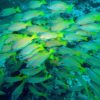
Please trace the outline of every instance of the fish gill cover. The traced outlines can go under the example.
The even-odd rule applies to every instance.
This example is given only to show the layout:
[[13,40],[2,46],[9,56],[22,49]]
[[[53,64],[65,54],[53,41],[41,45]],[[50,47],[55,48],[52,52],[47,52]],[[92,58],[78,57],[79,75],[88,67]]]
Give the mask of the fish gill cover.
[[[97,10],[88,12],[88,13],[81,16],[75,16],[75,10],[77,6],[74,1],[60,0],[20,0],[8,0],[11,6],[5,8],[0,11],[0,99],[3,100],[62,100],[100,100],[100,12]],[[95,0],[98,1],[100,0]]]

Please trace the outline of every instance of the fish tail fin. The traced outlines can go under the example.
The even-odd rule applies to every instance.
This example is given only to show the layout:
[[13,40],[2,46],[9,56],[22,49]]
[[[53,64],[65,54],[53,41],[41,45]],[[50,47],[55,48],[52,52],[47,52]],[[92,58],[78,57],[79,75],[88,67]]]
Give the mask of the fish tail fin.
[[40,13],[41,16],[44,16],[45,14],[42,10]]
[[32,39],[37,38],[38,38],[37,34],[33,34],[35,35],[32,35]]
[[30,21],[29,21],[25,24],[28,26],[32,26],[32,22]]
[[20,7],[17,7],[16,10],[16,12],[21,12],[21,11]]
[[50,49],[49,53],[50,51],[50,54],[52,54],[56,52],[55,49]]
[[46,0],[42,0],[42,4],[47,4]]
[[73,12],[72,11],[74,7],[73,3],[72,5],[68,5],[67,11],[69,12]]

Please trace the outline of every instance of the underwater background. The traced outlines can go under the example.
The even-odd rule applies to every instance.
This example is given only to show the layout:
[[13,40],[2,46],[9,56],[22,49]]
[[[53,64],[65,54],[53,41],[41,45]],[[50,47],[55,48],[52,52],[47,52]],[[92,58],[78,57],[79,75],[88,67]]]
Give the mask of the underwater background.
[[100,100],[100,0],[0,0],[0,100]]

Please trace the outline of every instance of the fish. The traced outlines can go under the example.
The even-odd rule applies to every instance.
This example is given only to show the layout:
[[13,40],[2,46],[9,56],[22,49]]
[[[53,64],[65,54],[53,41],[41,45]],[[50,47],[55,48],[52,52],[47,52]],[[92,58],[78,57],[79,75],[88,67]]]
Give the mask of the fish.
[[35,87],[30,85],[29,87],[29,91],[33,94],[44,97],[47,97],[47,94],[43,92],[41,92],[36,88]]
[[94,73],[100,77],[100,69],[96,68],[91,68],[91,69]]
[[80,54],[80,51],[66,47],[64,47],[66,46],[62,47],[58,49],[58,53],[62,55],[73,55],[80,56],[81,52]]
[[75,24],[75,22],[73,21],[74,22],[71,26],[70,24],[70,27],[65,30],[68,32],[72,32],[70,33],[75,32],[79,30],[79,25]]
[[56,47],[60,46],[64,46],[68,43],[65,41],[60,41],[56,39],[57,40],[52,40],[46,41],[45,46],[48,47]]
[[[58,17],[50,19],[49,20],[51,24],[55,24],[60,23],[66,20],[64,20],[64,19],[58,16]],[[55,19],[56,19],[56,20],[55,21]]]
[[7,35],[3,35],[5,36],[0,37],[0,53],[4,45],[6,40],[7,40],[8,36]]
[[95,73],[89,68],[87,68],[87,72],[91,80],[97,84],[100,85],[100,81],[98,80],[100,80],[100,76]]
[[11,77],[6,77],[6,82],[13,84],[13,83],[23,80],[23,77],[17,76],[13,77],[15,76]]
[[35,18],[39,17],[44,16],[44,12],[39,10],[29,10],[25,12],[24,11],[21,21],[27,21],[32,19]]
[[8,38],[5,40],[5,44],[9,44],[17,40],[19,40],[23,38],[23,35],[15,34],[10,34],[8,35],[4,35]]
[[59,24],[58,23],[53,25],[52,27],[51,25],[51,31],[58,32],[63,30],[69,27],[65,21]]
[[56,79],[56,85],[63,87],[65,89],[67,89],[67,85],[64,81]]
[[96,57],[99,59],[100,59],[100,55],[99,51],[98,51],[95,56]]
[[33,56],[32,58],[28,60],[26,68],[27,67],[34,67],[39,66],[43,63],[44,63],[45,60],[49,57],[48,53],[41,53],[43,54],[39,53],[38,54],[37,56]]
[[91,42],[85,43],[80,44],[80,47],[87,51],[91,50],[96,51],[100,50],[99,49],[98,45],[96,43],[89,41]]
[[64,12],[68,11],[66,10],[71,11],[73,7],[73,5],[69,5],[66,3],[62,1],[53,1],[51,2],[50,2],[49,6],[47,8],[55,12],[59,12],[59,13]]
[[11,100],[17,100],[18,98],[22,93],[25,85],[25,81],[22,81],[15,89],[12,93],[11,96]]
[[[78,78],[79,82],[82,84],[82,86],[84,86],[85,89],[87,90],[88,89],[87,81],[90,81],[88,76],[84,76],[84,75],[81,76],[81,75],[77,75],[77,78]],[[85,77],[83,78],[83,76]],[[86,78],[84,79],[84,78]]]
[[93,23],[95,24],[89,24],[80,26],[79,28],[86,31],[91,32],[100,32],[100,24]]
[[2,85],[4,81],[4,77],[5,73],[4,74],[4,69],[0,67],[0,87]]
[[26,28],[27,26],[31,26],[32,25],[31,21],[27,21],[29,22],[20,22],[12,23],[12,24],[8,26],[8,30],[12,32],[17,31],[19,31]]
[[92,41],[95,42],[98,46],[100,43],[100,38],[96,37],[97,38]]
[[1,53],[0,56],[0,66],[4,67],[5,65],[6,60],[11,56],[16,55],[16,53],[14,52],[10,52],[8,53],[3,53],[5,54]]
[[30,44],[32,41],[32,39],[35,37],[30,37],[26,36],[22,38],[22,39],[14,41],[12,48],[14,51],[19,50]]
[[39,48],[38,48],[34,50],[29,54],[27,55],[19,56],[18,58],[23,61],[26,60],[27,61],[33,56],[37,56],[39,53],[40,52],[44,50],[44,49],[45,48],[41,47]]
[[4,30],[6,30],[10,24],[6,23],[1,25],[0,26],[0,32],[4,32]]
[[21,10],[19,7],[13,8],[14,7],[10,8],[7,8],[1,11],[0,14],[1,17],[4,17],[12,15],[18,12],[18,13],[22,11]]
[[12,44],[8,44],[4,45],[0,51],[0,53],[2,53],[11,52],[12,48]]
[[87,63],[87,60],[92,56],[88,54],[85,50],[86,49],[82,49],[79,47],[75,47],[77,48],[78,48],[78,49],[80,52],[80,59],[84,60],[82,61],[86,63]]
[[34,43],[32,43],[30,44],[21,50],[19,54],[19,57],[23,57],[28,55],[31,54],[32,54],[32,52],[41,47],[41,45]]
[[48,76],[40,77],[32,77],[28,78],[28,83],[34,84],[39,83],[41,83],[51,78],[53,76],[49,75]]
[[81,30],[81,28],[79,31],[79,29],[74,33],[77,35],[83,36],[87,36],[87,37],[96,35],[96,32],[89,32],[85,30]]
[[35,67],[37,68],[33,67],[25,68],[21,70],[20,69],[20,73],[28,76],[33,76],[39,73],[46,68],[43,66],[40,67]]
[[26,68],[27,67],[34,67],[39,66],[45,62],[45,60],[47,60],[51,53],[52,52],[40,52],[42,53],[38,53],[38,55],[31,57],[32,58],[28,60]]
[[[54,22],[53,23],[55,24],[52,24],[51,29],[51,30],[56,32],[63,31],[65,29],[69,28],[70,25],[74,23],[73,19],[67,20],[56,18],[58,19]],[[59,23],[60,23],[60,24],[59,25]]]
[[87,62],[90,66],[91,65],[92,68],[100,68],[100,59],[93,56],[88,57],[86,60],[86,64]]
[[81,67],[80,61],[79,63],[76,58],[75,60],[74,57],[74,56],[67,56],[63,58],[62,58],[60,62],[59,60],[59,65],[69,67],[67,68],[71,70],[78,71]]
[[0,95],[5,95],[6,93],[5,92],[0,90]]
[[77,19],[76,23],[80,25],[83,25],[95,22],[100,22],[100,13],[98,12],[92,12],[88,14]]
[[32,33],[39,33],[48,32],[48,29],[46,27],[39,25],[34,25],[30,26],[26,29],[29,33],[30,31],[30,35]]
[[[90,88],[93,90],[93,94],[94,93],[92,98],[97,99],[95,100],[99,100],[100,98],[100,94],[99,90],[100,92],[100,87],[96,84],[92,82],[89,83]],[[94,97],[94,95],[95,95],[95,96]]]
[[20,22],[22,20],[23,14],[22,12],[20,13],[15,14],[12,18],[12,22],[15,23],[16,22]]
[[4,30],[0,35],[0,36],[10,34],[12,34],[12,32],[8,30]]
[[76,42],[83,41],[87,41],[87,37],[80,36],[78,35],[74,35],[76,34],[72,32],[71,34],[70,32],[64,35],[66,36],[63,38],[69,42],[78,41]]
[[47,4],[45,0],[38,1],[36,0],[32,1],[34,0],[31,0],[28,4],[28,8],[33,9],[40,8],[42,5]]
[[43,40],[54,39],[58,37],[58,34],[57,34],[53,32],[44,32],[46,33],[40,34],[40,39]]
[[42,18],[32,21],[37,25],[46,25],[47,24],[47,20],[46,20]]

